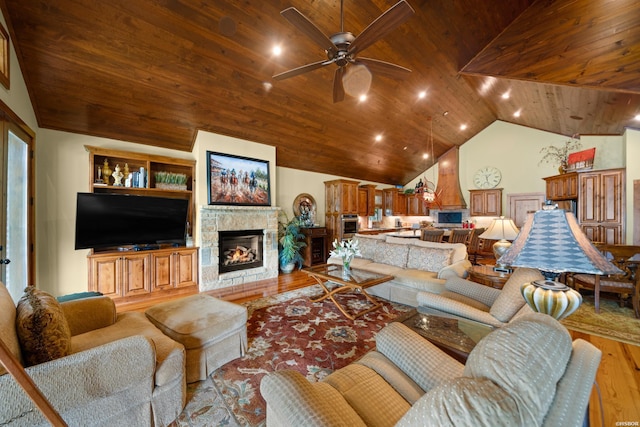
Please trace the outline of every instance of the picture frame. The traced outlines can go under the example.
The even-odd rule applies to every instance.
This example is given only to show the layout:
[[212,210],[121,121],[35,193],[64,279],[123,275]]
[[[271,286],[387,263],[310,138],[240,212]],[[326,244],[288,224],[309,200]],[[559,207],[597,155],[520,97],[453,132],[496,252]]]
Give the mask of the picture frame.
[[207,163],[207,177],[208,205],[267,206],[271,206],[270,189],[269,161],[217,152],[207,151],[206,155]]

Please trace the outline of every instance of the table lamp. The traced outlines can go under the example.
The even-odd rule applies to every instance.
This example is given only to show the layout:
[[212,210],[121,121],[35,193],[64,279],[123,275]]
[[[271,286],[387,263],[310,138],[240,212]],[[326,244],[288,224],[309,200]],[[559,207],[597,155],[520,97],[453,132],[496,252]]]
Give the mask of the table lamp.
[[528,305],[535,311],[548,314],[559,320],[573,313],[582,302],[582,296],[576,291],[563,284],[555,281],[560,273],[568,272],[594,274],[619,274],[620,270],[603,256],[582,231],[573,213],[558,209],[543,209],[529,215],[520,233],[511,246],[499,261],[510,266],[535,268],[541,271],[546,279],[525,283],[521,287],[521,292]]
[[511,241],[515,239],[519,231],[512,220],[501,215],[499,218],[494,219],[486,231],[479,236],[479,238],[491,240],[497,240],[492,247],[496,262],[500,267],[505,265],[498,261],[504,253],[508,250],[511,245]]

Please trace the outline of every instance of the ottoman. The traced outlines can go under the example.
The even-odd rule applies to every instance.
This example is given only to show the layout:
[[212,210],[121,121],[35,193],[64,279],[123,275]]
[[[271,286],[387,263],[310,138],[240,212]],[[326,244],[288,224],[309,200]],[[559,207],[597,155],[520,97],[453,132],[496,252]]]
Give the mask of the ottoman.
[[199,294],[155,305],[147,309],[145,313],[148,319],[166,335],[184,346],[186,350],[186,377],[188,383],[204,380],[214,371],[222,365],[243,355],[247,347],[247,332],[246,328],[247,314],[247,309],[242,306],[215,298],[205,294]]

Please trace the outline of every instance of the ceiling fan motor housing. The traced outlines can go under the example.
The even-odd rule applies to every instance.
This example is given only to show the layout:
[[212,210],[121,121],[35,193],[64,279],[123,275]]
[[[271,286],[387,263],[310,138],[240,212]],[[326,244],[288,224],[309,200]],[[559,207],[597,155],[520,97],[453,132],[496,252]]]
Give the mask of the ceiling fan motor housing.
[[337,52],[332,49],[327,50],[327,56],[329,60],[334,60],[337,65],[341,67],[347,65],[351,56],[348,52],[349,47],[355,38],[351,32],[340,32],[332,35],[330,39],[338,49]]

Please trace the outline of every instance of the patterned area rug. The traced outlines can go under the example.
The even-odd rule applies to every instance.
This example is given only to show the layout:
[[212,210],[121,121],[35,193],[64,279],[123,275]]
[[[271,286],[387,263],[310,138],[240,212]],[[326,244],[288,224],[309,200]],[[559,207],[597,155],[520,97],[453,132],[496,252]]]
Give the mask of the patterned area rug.
[[[320,380],[335,370],[347,365],[375,347],[375,334],[395,318],[411,309],[410,307],[383,301],[381,307],[352,321],[343,316],[331,301],[312,303],[308,297],[321,294],[318,284],[310,287],[258,300],[245,304],[249,311],[248,329],[249,349],[243,358],[230,362],[218,370],[207,380],[188,385],[188,405],[173,426],[265,426],[265,403],[260,394],[259,388],[261,377],[270,372],[285,369],[297,370],[312,381]],[[362,295],[343,295],[340,300],[353,312],[363,311],[369,304]]]
[[583,296],[583,303],[576,312],[561,321],[564,326],[569,329],[636,345],[640,345],[640,319],[635,318],[633,310],[627,307],[619,307],[616,301],[609,300],[600,298],[600,313],[595,314],[593,296]]

